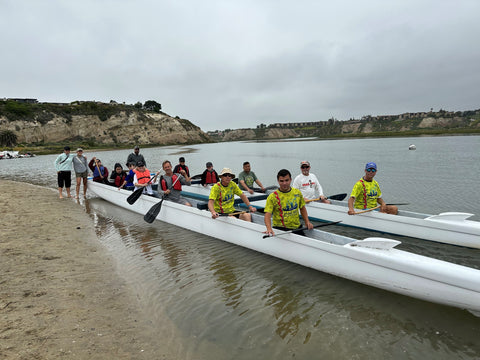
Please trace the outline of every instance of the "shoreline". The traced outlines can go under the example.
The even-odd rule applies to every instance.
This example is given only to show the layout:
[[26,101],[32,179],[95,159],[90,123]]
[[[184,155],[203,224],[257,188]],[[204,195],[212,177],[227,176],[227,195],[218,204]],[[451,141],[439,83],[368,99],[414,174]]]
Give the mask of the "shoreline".
[[[289,137],[260,139],[256,138],[248,139],[239,139],[228,141],[213,141],[204,143],[220,143],[241,141],[256,142],[264,142],[287,141],[293,139],[297,141],[324,140],[346,140],[372,138],[372,139],[381,138],[430,137],[461,136],[480,136],[480,128],[479,130],[457,131],[448,132],[440,130],[433,130],[429,132],[394,132],[387,134],[374,133],[346,134],[333,135],[322,137],[299,137],[293,138]],[[28,152],[34,153],[36,156],[45,155],[58,154],[62,152],[65,145],[69,145],[73,149],[81,147],[86,151],[95,152],[131,149],[135,145],[129,144],[116,145],[112,144],[103,146],[97,146],[87,147],[84,143],[70,142],[66,141],[63,145],[46,145],[40,146],[26,145],[21,147],[17,146],[13,147],[11,151]],[[142,148],[150,148],[157,147],[172,146],[172,144],[138,144]],[[203,143],[186,143],[184,144],[176,144],[173,146],[184,146],[200,144]]]
[[156,336],[158,327],[164,324],[154,324],[142,310],[140,302],[126,281],[117,271],[115,262],[100,243],[90,216],[72,199],[59,199],[54,190],[30,184],[0,179],[1,190],[0,196],[1,230],[0,251],[0,359],[60,359],[74,357],[82,359],[173,359],[175,351]]

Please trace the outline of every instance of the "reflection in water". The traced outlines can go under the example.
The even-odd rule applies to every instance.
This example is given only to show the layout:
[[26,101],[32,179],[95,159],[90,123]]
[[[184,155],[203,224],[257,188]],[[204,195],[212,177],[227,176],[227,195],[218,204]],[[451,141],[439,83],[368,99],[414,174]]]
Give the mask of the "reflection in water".
[[240,299],[242,290],[242,286],[239,285],[237,277],[235,273],[235,268],[229,265],[225,260],[221,259],[217,259],[212,262],[209,269],[213,271],[213,274],[220,284],[221,289],[225,297],[225,304],[235,309],[240,303]]
[[[176,341],[182,341],[187,349],[181,357],[185,359],[212,359],[211,353],[221,354],[215,358],[230,359],[247,359],[318,358],[320,352],[324,358],[361,358],[377,359],[397,357],[436,359],[464,358],[474,359],[480,356],[480,346],[476,339],[480,329],[480,321],[465,311],[424,302],[366,286],[296,265],[163,223],[144,224],[141,216],[126,211],[98,199],[85,201],[86,207],[94,219],[98,235],[125,271],[123,275],[129,278],[146,310],[162,332],[162,318],[167,317],[176,327]],[[458,258],[463,251],[456,249]]]

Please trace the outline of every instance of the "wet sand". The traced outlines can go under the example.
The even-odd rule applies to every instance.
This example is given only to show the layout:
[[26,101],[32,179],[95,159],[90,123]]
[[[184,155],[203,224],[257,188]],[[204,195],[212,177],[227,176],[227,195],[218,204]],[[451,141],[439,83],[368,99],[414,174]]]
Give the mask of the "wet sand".
[[83,207],[71,199],[58,199],[58,191],[23,183],[0,180],[0,296],[0,359],[174,359],[174,351],[162,343],[132,290],[116,271],[114,262],[100,243],[95,233],[93,223]]

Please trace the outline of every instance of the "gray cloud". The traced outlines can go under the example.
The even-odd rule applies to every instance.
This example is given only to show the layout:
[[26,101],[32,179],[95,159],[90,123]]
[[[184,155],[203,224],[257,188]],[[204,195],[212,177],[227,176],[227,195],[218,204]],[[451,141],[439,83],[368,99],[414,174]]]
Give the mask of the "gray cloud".
[[3,48],[0,64],[3,70],[0,82],[0,97],[34,97],[42,101],[109,100],[131,103],[152,99],[162,103],[165,112],[187,118],[205,130],[256,126],[261,123],[326,120],[331,117],[343,120],[370,114],[388,114],[435,109],[462,110],[479,108],[479,68],[480,49],[475,42],[480,30],[477,15],[480,11],[480,3],[473,1],[445,2],[408,0],[391,4],[383,1],[338,1],[329,5],[305,0],[294,2],[265,0],[235,2],[205,1],[109,1],[25,1],[2,0],[2,21],[0,25]]

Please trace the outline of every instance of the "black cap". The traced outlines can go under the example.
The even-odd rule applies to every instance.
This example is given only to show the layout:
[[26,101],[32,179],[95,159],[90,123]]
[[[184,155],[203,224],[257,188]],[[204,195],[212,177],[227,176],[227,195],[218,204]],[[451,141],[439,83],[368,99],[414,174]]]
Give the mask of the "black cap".
[[138,167],[145,166],[145,163],[142,161],[138,161],[136,165]]
[[207,162],[206,165],[206,167],[213,166],[212,162]]
[[179,162],[185,162],[185,158],[184,157],[180,157],[179,160]]

